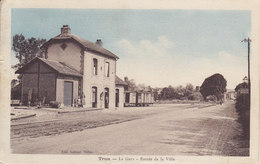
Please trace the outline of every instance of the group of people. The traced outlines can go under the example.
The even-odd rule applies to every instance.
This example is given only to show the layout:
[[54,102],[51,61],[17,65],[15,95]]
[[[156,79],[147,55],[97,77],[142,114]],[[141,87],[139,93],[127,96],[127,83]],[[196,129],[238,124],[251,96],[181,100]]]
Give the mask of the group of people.
[[74,99],[74,104],[73,102],[74,106],[75,107],[83,107],[84,103],[83,104],[83,99],[79,97]]

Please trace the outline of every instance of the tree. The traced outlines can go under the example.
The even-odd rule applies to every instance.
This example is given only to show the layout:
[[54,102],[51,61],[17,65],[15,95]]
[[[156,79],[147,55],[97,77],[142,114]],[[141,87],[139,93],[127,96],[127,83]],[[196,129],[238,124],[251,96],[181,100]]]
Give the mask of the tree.
[[13,79],[11,82],[11,88],[13,88],[17,85],[18,81],[17,79]]
[[146,87],[145,84],[138,84],[137,87],[138,90],[145,90]]
[[159,99],[160,98],[159,95],[159,88],[154,88],[153,92],[154,96],[154,99],[155,101]]
[[188,84],[184,87],[181,85],[180,85],[176,87],[172,87],[170,84],[168,87],[164,87],[158,96],[158,99],[166,100],[181,99],[188,99],[188,97],[192,94],[194,89],[193,85],[189,83],[190,84]]
[[159,96],[159,99],[165,100],[174,99],[175,97],[175,93],[176,95],[175,90],[171,85],[167,87],[165,87],[163,88]]
[[31,60],[36,57],[43,57],[43,52],[45,51],[40,48],[46,41],[46,39],[42,39],[38,38],[38,39],[32,37],[27,39],[21,34],[19,35],[17,34],[13,36],[12,50],[15,52],[16,58],[20,59],[19,60],[19,63],[15,65],[12,66],[12,68],[16,69],[16,70],[20,68],[30,61]]
[[131,91],[135,91],[137,88],[137,86],[134,80],[134,79],[129,80],[128,77],[124,77],[125,81],[128,85],[128,90]]
[[184,93],[184,96],[189,96],[193,93],[194,89],[194,86],[193,85],[189,83],[189,84],[186,85]]
[[[40,48],[46,41],[46,39],[37,39],[32,37],[32,38],[27,39],[21,34],[19,35],[17,34],[13,36],[12,49],[15,53],[17,59],[18,57],[19,61],[20,62],[12,66],[13,69],[17,70],[26,64],[31,60],[36,57],[43,57],[43,52],[45,51]],[[14,99],[20,99],[21,91],[22,86],[20,82],[21,76],[20,74],[18,77],[19,80],[13,79],[11,83],[12,90],[11,91],[11,98]]]
[[248,88],[248,84],[244,82],[245,83],[241,83],[236,86],[235,90],[237,93],[239,89],[242,88]]
[[225,91],[226,93],[226,89],[227,81],[225,79],[221,74],[217,73],[205,79],[200,88],[200,91],[203,96],[203,97],[205,101],[208,96],[214,96],[216,97],[218,101],[223,99],[224,93]]

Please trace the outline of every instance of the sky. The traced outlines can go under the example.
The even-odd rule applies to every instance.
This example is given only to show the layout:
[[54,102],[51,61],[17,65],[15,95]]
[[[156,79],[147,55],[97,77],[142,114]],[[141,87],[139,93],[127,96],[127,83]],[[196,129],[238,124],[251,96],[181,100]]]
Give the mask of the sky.
[[[88,41],[94,42],[98,39],[102,39],[103,47],[114,53],[120,58],[117,62],[117,75],[122,78],[126,76],[130,79],[134,79],[137,84],[142,84],[149,85],[153,87],[162,87],[184,85],[190,83],[196,86],[200,86],[206,78],[216,73],[222,74],[227,81],[227,89],[234,89],[242,80],[247,74],[247,44],[240,41],[250,36],[251,32],[251,15],[250,11],[244,10],[134,10],[78,9],[12,9],[11,28],[11,37],[16,34],[22,34],[27,38],[33,37],[38,38],[50,39],[60,34],[60,28],[65,24],[70,26],[72,33]],[[15,64],[17,60],[12,52],[11,63]]]

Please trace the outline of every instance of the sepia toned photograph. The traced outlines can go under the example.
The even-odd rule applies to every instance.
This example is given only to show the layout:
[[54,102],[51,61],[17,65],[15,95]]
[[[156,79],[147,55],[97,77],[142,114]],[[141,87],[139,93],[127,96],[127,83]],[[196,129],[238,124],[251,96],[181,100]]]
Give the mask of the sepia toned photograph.
[[113,155],[126,154],[155,155],[209,155],[232,156],[249,156],[250,77],[248,57],[250,52],[250,32],[251,24],[249,11],[157,10],[84,10],[62,9],[12,9],[12,54],[11,59],[15,77],[12,81],[11,96],[12,101],[11,118],[11,148],[13,153],[66,154],[96,154]]
[[252,33],[252,11],[248,9],[240,10],[229,9],[221,10],[193,9],[87,8],[50,8],[49,7],[10,8],[9,62],[9,77],[8,86],[10,97],[8,130],[11,155],[50,155],[75,158],[80,155],[98,163],[108,162],[113,163],[128,162],[139,163],[143,162],[160,163],[178,163],[178,156],[191,157],[236,158],[241,157],[252,158],[252,144],[256,139],[256,134],[252,130],[252,116],[258,104],[252,96],[259,91],[255,81],[259,79],[254,72],[256,58],[254,48],[256,40]]

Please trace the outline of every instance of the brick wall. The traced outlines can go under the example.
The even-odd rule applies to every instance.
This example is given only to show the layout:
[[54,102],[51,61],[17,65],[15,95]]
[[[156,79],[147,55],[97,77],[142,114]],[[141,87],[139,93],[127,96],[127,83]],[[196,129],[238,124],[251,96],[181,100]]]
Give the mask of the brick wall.
[[27,105],[28,101],[28,95],[30,88],[32,91],[32,98],[35,99],[37,94],[37,81],[38,75],[36,74],[23,74],[22,79],[22,91],[21,100],[24,105]]
[[54,74],[40,74],[39,85],[39,93],[40,99],[43,99],[44,95],[46,99],[45,98],[45,103],[47,103],[47,104],[51,101],[55,101],[56,99],[55,82],[56,84],[56,75]]
[[38,100],[38,82],[39,84],[39,98],[42,102],[44,95],[45,97],[45,103],[49,103],[49,101],[53,101],[56,99],[55,90],[56,77],[55,73],[53,73],[51,69],[48,68],[45,64],[41,63],[40,62],[40,67],[39,78],[38,77],[38,66],[39,62],[35,63],[34,63],[27,68],[24,72],[22,80],[23,81],[22,86],[22,100],[23,104],[27,104],[28,100],[28,96],[29,90],[32,90],[32,101],[36,101],[37,98]]
[[[84,55],[84,65],[83,86],[83,91],[85,95],[85,103],[86,101],[85,107],[92,107],[92,87],[97,87],[97,107],[100,108],[104,108],[104,92],[105,88],[109,88],[109,108],[115,108],[115,83],[116,65],[116,61],[112,59],[109,59],[105,57],[91,52],[86,52],[85,50]],[[93,58],[96,58],[98,61],[98,67],[97,71],[98,73],[96,76],[93,72]],[[110,64],[110,76],[108,77],[105,76],[105,62],[109,62]],[[100,96],[103,91],[103,96],[101,100]]]
[[[54,74],[40,74],[39,81],[39,99],[42,100],[45,95],[45,103],[49,103],[49,101],[55,101],[56,97],[55,96],[55,81],[56,75]],[[32,101],[34,101],[37,99],[38,85],[38,74],[24,74],[22,80],[23,80],[22,95],[22,100],[23,104],[27,104],[29,90],[32,90]]]
[[116,86],[116,89],[119,89],[119,108],[120,108],[124,107],[125,97],[124,91],[124,87],[122,86]]

